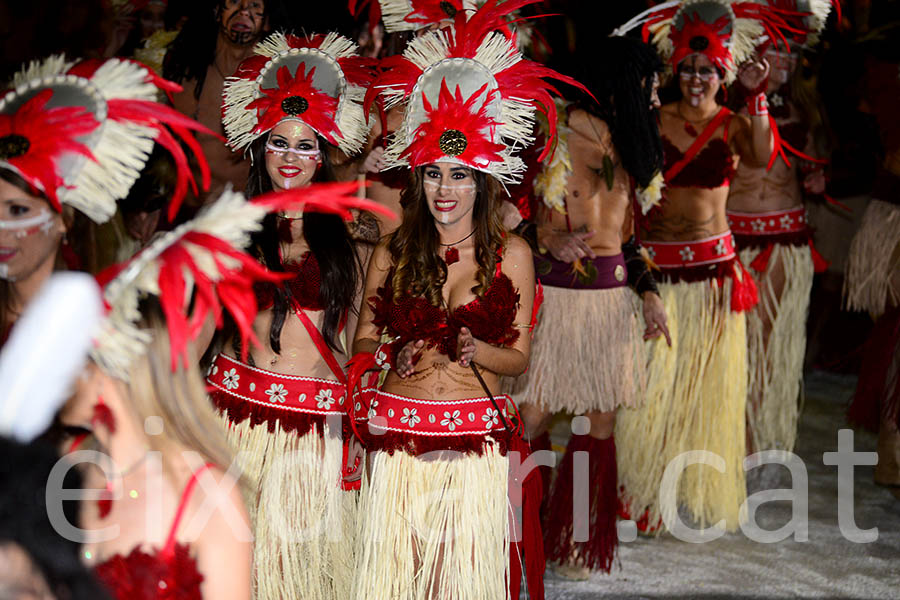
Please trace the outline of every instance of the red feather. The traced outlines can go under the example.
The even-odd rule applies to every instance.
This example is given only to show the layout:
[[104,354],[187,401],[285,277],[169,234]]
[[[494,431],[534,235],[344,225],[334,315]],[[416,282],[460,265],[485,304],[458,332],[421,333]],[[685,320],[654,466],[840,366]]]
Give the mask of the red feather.
[[52,89],[44,89],[27,101],[14,114],[0,114],[0,138],[11,135],[18,135],[28,140],[28,147],[24,154],[6,159],[22,174],[25,180],[36,190],[43,191],[57,211],[61,211],[61,204],[57,195],[57,189],[65,184],[59,173],[59,161],[66,155],[80,155],[96,161],[90,149],[76,139],[92,132],[100,125],[92,114],[80,106],[45,108],[54,93]]
[[410,165],[417,166],[438,161],[447,155],[440,147],[440,138],[447,130],[456,130],[462,132],[467,142],[464,151],[456,157],[467,165],[477,168],[485,168],[489,162],[501,162],[503,158],[500,153],[505,149],[504,145],[492,142],[490,138],[498,123],[487,115],[487,101],[476,109],[475,105],[485,91],[487,83],[465,100],[458,85],[453,96],[447,86],[446,79],[442,81],[436,110],[423,94],[423,101],[427,119],[414,131],[412,143],[401,153],[401,158],[408,157]]

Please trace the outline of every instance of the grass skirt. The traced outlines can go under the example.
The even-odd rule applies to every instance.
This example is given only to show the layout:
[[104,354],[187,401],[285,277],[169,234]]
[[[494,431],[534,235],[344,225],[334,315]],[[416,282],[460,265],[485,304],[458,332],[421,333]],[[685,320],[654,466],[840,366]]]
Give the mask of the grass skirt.
[[[803,362],[806,344],[806,323],[814,272],[810,247],[806,245],[774,244],[766,272],[753,271],[752,262],[761,249],[742,249],[739,258],[751,271],[758,284],[760,303],[747,313],[748,362],[749,368],[747,423],[749,431],[750,453],[771,449],[792,451],[795,444],[802,397]],[[768,275],[780,268],[785,276],[782,294],[777,298],[768,281]],[[771,324],[770,332],[766,332],[767,324]]]
[[[423,600],[433,598],[460,600],[502,600],[507,598],[510,536],[507,492],[509,463],[501,444],[491,436],[483,435],[483,445],[478,452],[434,450],[437,439],[446,439],[448,449],[459,442],[458,438],[429,435],[432,451],[416,456],[401,449],[370,452],[368,469],[361,488],[353,592],[351,597],[358,600]],[[382,406],[392,399],[388,396],[381,396]]]
[[622,406],[633,407],[640,403],[645,386],[644,355],[642,340],[642,319],[639,315],[638,299],[632,290],[626,286],[596,290],[585,290],[546,286],[542,305],[531,349],[530,365],[526,373],[513,380],[505,380],[505,391],[511,394],[516,402],[534,404],[549,412],[565,411],[578,414],[596,411],[607,412]]
[[725,462],[724,474],[707,465],[691,465],[684,470],[678,482],[676,498],[702,526],[725,519],[727,530],[736,530],[741,519],[740,507],[747,496],[742,461],[745,455],[745,422],[747,394],[747,347],[745,315],[731,311],[731,289],[735,281],[730,277],[690,282],[660,283],[660,293],[666,309],[673,346],[669,348],[663,339],[648,340],[648,391],[642,408],[619,410],[616,426],[617,460],[622,501],[633,519],[646,516],[652,529],[666,511],[666,519],[675,518],[678,505],[662,507],[659,502],[661,484],[666,466],[679,454],[692,450],[706,450],[721,456]]
[[[254,598],[269,600],[301,599],[306,600],[334,600],[348,598],[351,588],[357,493],[343,491],[340,486],[343,447],[340,415],[329,415],[326,419],[312,414],[301,423],[302,415],[283,410],[281,416],[275,403],[262,413],[256,405],[242,411],[239,396],[220,387],[212,392],[212,400],[219,409],[226,433],[247,482],[246,501],[254,529]],[[255,369],[257,376],[265,371]],[[328,382],[330,390],[336,382]]]
[[900,304],[900,206],[873,199],[867,207],[860,228],[852,240],[844,282],[844,298],[847,309],[868,312],[876,317],[884,313],[888,304],[895,305]]

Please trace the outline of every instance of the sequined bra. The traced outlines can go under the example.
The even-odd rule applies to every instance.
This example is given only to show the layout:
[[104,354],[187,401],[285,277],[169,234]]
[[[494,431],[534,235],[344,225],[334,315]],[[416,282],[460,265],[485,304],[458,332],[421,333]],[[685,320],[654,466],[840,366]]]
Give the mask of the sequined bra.
[[519,293],[509,278],[500,271],[499,261],[495,275],[489,287],[484,294],[465,304],[448,311],[432,304],[425,297],[406,294],[394,299],[392,284],[394,269],[389,272],[384,284],[368,302],[374,313],[373,324],[391,336],[398,339],[398,347],[415,340],[425,340],[427,348],[436,348],[452,360],[456,360],[457,338],[462,327],[467,327],[475,338],[490,344],[509,347],[517,341],[520,333],[514,324],[519,304]]
[[[283,270],[293,276],[282,283],[300,307],[306,310],[316,311],[325,309],[320,296],[321,278],[320,269],[315,255],[308,251],[302,255],[299,263],[295,262],[289,262],[283,265]],[[259,310],[269,309],[273,304],[274,298],[273,284],[268,283],[254,285]]]

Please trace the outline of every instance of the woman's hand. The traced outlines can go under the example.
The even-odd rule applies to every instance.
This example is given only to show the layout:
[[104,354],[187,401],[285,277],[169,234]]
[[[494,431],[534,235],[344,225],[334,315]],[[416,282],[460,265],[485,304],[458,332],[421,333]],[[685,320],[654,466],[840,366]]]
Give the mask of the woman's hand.
[[362,476],[364,460],[364,447],[355,435],[349,438],[348,445],[347,459],[343,476],[344,481],[349,482],[354,482],[360,480]]
[[643,337],[644,340],[654,339],[661,335],[665,336],[668,347],[672,346],[671,338],[667,325],[667,317],[664,305],[660,297],[655,293],[647,291],[643,295],[643,312],[646,328]]
[[555,259],[568,263],[572,263],[578,259],[587,257],[593,259],[596,255],[593,250],[585,241],[593,236],[594,231],[580,233],[557,232],[549,235],[543,236],[539,239],[539,245],[547,249]]
[[468,367],[474,358],[477,350],[476,344],[476,340],[468,328],[462,327],[458,336],[457,347],[458,363],[464,367]]
[[820,195],[824,193],[826,188],[826,178],[823,169],[815,169],[806,175],[803,181],[803,186],[806,192],[816,195]]
[[395,370],[401,378],[405,378],[414,373],[414,367],[417,360],[416,357],[424,347],[425,343],[422,339],[414,342],[411,341],[405,344],[397,354]]
[[368,154],[359,168],[359,174],[374,173],[378,173],[383,169],[384,165],[383,155],[385,150],[382,146],[377,146]]
[[754,56],[742,63],[739,68],[738,79],[743,86],[753,94],[766,93],[766,84],[769,74],[770,69],[769,64],[765,58]]

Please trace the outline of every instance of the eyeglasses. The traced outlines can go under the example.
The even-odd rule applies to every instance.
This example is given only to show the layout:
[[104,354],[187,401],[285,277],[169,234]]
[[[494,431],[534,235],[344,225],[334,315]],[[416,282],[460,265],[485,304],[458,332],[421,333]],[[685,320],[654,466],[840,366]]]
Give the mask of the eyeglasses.
[[265,147],[268,152],[280,157],[284,157],[287,153],[291,153],[301,159],[312,160],[318,160],[320,156],[320,149],[308,150],[303,150],[292,148],[284,148],[275,146],[268,142]]
[[688,81],[697,76],[700,80],[708,82],[719,75],[713,67],[700,67],[699,69],[695,69],[692,67],[685,67],[679,70],[679,76],[681,80]]

